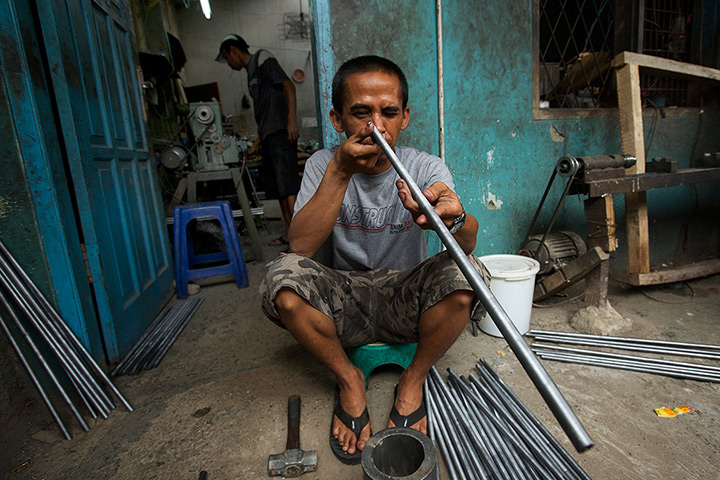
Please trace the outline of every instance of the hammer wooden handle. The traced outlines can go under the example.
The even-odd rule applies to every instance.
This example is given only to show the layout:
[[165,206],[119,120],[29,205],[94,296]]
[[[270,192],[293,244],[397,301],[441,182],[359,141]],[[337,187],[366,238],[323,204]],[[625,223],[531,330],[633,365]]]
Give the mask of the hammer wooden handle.
[[288,450],[293,449],[299,449],[300,447],[299,433],[300,425],[300,407],[301,403],[299,395],[291,395],[288,399],[288,423],[287,442],[286,447]]

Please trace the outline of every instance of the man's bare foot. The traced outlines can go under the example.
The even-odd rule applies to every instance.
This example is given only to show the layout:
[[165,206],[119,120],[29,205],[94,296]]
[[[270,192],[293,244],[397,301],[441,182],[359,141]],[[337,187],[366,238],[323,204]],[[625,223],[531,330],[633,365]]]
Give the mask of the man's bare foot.
[[[341,406],[348,414],[354,418],[361,417],[367,406],[366,399],[365,382],[364,377],[361,371],[357,368],[357,375],[351,380],[345,383],[339,381],[340,393],[340,402]],[[369,440],[371,430],[369,421],[360,434],[359,439],[356,439],[355,434],[335,415],[333,419],[333,427],[332,431],[342,449],[349,454],[353,454],[357,451],[362,451],[366,442]]]
[[[423,403],[423,387],[424,379],[420,382],[407,378],[404,371],[397,386],[397,394],[395,400],[394,407],[401,416],[409,416],[422,407]],[[425,415],[413,424],[407,426],[423,433],[427,435],[427,415]],[[396,426],[392,419],[388,420],[388,428]]]

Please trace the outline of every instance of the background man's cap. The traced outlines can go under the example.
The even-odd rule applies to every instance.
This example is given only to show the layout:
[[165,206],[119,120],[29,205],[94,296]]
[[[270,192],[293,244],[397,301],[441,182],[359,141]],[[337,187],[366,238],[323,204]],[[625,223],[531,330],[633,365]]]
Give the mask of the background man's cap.
[[223,57],[223,52],[231,46],[236,46],[240,51],[247,52],[249,47],[247,43],[241,36],[234,34],[229,34],[222,39],[218,54],[215,61],[222,63],[226,63],[226,61]]

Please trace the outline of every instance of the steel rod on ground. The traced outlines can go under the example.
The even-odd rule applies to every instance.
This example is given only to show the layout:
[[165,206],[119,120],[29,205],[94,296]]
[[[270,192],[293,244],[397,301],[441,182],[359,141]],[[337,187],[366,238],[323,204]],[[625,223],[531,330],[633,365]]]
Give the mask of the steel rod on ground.
[[162,360],[202,303],[204,301],[204,297],[180,300],[171,307],[165,309],[156,317],[137,342],[111,372],[113,376],[125,374],[136,374],[143,370],[155,368]]
[[426,402],[429,414],[428,427],[438,441],[445,461],[452,478],[533,479],[573,479],[590,480],[588,476],[572,457],[542,425],[492,370],[477,364],[480,379],[471,375],[469,380],[459,376],[449,368],[447,385],[434,367],[430,370],[426,382]]
[[551,350],[561,352],[578,353],[615,359],[629,360],[633,361],[670,367],[683,367],[705,372],[711,374],[720,374],[720,366],[716,366],[696,363],[675,361],[660,358],[629,355],[595,350],[591,350],[579,348],[565,347],[554,345],[550,345],[534,342],[531,348],[538,349]]
[[720,377],[706,374],[664,370],[650,366],[629,362],[623,362],[609,359],[605,360],[598,357],[577,354],[575,355],[566,353],[537,351],[541,358],[569,363],[574,363],[597,366],[648,373],[683,379],[687,379],[712,382],[716,383],[720,382]]
[[439,217],[377,128],[373,124],[372,138],[379,145],[398,174],[408,186],[414,198],[429,221],[433,229],[438,235],[494,321],[497,327],[513,351],[576,449],[581,452],[593,446],[593,442],[555,384],[527,345],[503,308],[482,279],[445,225]]
[[627,337],[611,336],[566,332],[538,330],[532,329],[527,336],[544,335],[570,337],[590,339],[599,339],[622,342],[642,344],[657,345],[673,347],[683,347],[714,350],[720,351],[720,345],[683,342],[670,341],[650,339]]
[[544,341],[577,345],[603,347],[634,351],[639,351],[648,353],[665,354],[697,358],[720,360],[720,354],[696,349],[673,348],[668,347],[634,344],[623,342],[606,341],[599,339],[585,339],[555,336],[539,335],[534,335],[533,339]]

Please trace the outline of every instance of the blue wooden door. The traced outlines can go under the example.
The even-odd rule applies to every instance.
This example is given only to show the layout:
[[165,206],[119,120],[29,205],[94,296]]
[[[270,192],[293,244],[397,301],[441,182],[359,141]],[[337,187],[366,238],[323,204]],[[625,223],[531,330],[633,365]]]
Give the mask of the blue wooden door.
[[106,353],[110,363],[119,360],[130,348],[172,293],[172,261],[154,163],[148,157],[148,146],[143,117],[142,100],[129,2],[120,0],[36,0],[39,22],[51,78],[70,171],[77,200],[77,206]]

